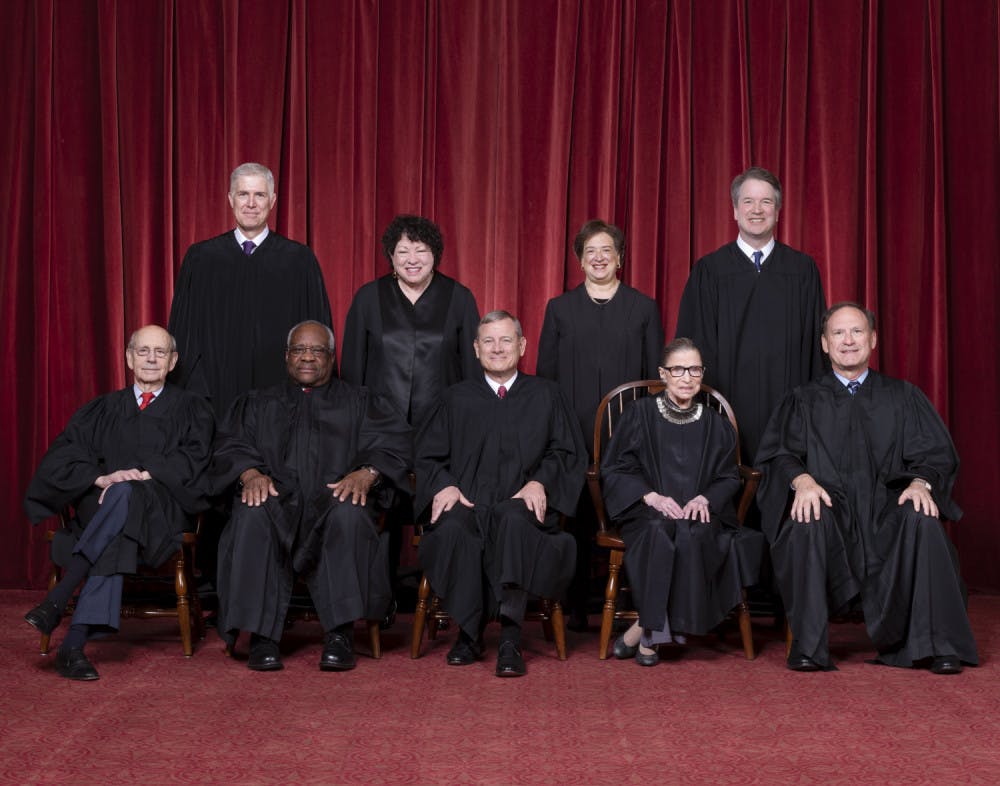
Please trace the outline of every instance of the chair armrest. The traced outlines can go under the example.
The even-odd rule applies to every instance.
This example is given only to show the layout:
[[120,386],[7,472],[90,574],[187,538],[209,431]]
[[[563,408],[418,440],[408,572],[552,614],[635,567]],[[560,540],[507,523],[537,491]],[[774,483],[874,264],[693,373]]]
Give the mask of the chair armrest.
[[600,482],[600,474],[598,465],[595,463],[589,466],[586,473],[586,480],[597,521],[599,531],[603,532],[608,530],[608,523]]
[[743,484],[743,489],[738,506],[737,513],[737,518],[740,524],[743,524],[762,477],[761,471],[757,469],[740,464],[738,467],[739,474]]

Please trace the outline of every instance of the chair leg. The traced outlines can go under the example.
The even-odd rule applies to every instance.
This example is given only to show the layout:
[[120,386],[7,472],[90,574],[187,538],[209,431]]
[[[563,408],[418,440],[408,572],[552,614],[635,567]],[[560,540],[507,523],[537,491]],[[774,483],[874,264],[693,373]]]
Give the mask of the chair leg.
[[195,544],[185,544],[186,559],[185,564],[185,573],[187,580],[188,594],[192,616],[192,629],[194,637],[199,641],[205,639],[205,629],[203,613],[194,573],[195,559]]
[[747,601],[746,590],[742,588],[741,592],[742,596],[738,612],[740,632],[745,656],[747,660],[753,660],[755,657],[755,653],[752,635],[751,621],[749,609]]
[[[48,584],[48,590],[50,593],[58,583],[61,573],[60,568],[53,563]],[[42,634],[40,637],[40,654],[47,655],[50,649],[50,634]]]
[[613,548],[610,553],[608,579],[605,594],[605,602],[603,607],[600,640],[599,659],[607,659],[615,613],[615,609],[619,585],[620,572],[623,560],[623,552]]
[[548,626],[554,634],[557,655],[559,660],[564,661],[567,659],[567,655],[565,635],[565,624],[563,612],[560,601],[551,601],[551,619]]
[[366,620],[367,625],[372,656],[375,659],[381,659],[382,655],[379,622],[378,620]]
[[552,614],[553,616],[553,602],[549,599],[541,599],[542,614],[541,619],[544,637],[547,642],[552,642],[554,637]]
[[786,638],[785,654],[786,660],[791,652],[793,638],[793,634],[789,623],[786,616],[785,625],[785,640]]
[[175,560],[175,585],[177,616],[181,635],[183,652],[186,657],[191,657],[193,653],[192,636],[192,629],[190,615],[190,607],[188,583],[186,569],[185,550],[182,548]]
[[422,638],[426,622],[428,607],[428,599],[430,595],[430,585],[428,580],[426,574],[422,574],[421,581],[418,590],[418,595],[414,618],[411,645],[411,658],[415,659],[419,657]]

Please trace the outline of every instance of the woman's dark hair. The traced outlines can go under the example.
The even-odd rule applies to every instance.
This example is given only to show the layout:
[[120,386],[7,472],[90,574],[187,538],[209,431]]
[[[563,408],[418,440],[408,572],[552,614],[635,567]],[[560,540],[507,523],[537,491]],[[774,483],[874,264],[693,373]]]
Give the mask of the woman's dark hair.
[[584,224],[574,239],[573,248],[578,259],[582,261],[585,244],[595,235],[603,232],[608,234],[612,237],[618,257],[623,257],[625,243],[623,232],[617,227],[597,219],[593,219]]
[[434,268],[438,267],[444,248],[443,240],[439,227],[428,219],[420,216],[405,214],[396,216],[386,229],[382,237],[382,248],[391,265],[394,251],[401,238],[405,235],[410,241],[424,243],[430,248],[434,261]]
[[665,345],[661,357],[661,367],[665,367],[669,356],[675,352],[689,350],[697,351],[701,355],[700,351],[691,338],[684,337],[678,337]]

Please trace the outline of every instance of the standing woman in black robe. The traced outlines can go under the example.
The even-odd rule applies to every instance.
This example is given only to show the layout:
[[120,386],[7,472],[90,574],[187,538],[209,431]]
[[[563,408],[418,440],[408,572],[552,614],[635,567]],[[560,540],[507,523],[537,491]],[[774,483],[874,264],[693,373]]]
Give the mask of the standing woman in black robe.
[[[624,249],[624,235],[619,228],[596,219],[585,223],[574,240],[573,248],[585,275],[585,281],[574,289],[550,300],[546,309],[539,345],[536,374],[557,382],[568,397],[578,418],[589,457],[592,462],[594,418],[600,401],[613,388],[627,381],[651,378],[655,375],[664,343],[662,321],[655,301],[621,282],[618,277]],[[583,492],[575,518],[566,524],[577,540],[577,569],[569,593],[570,629],[586,630],[592,537],[597,527],[589,494]]]
[[[473,345],[478,330],[479,312],[471,290],[437,270],[445,246],[439,227],[427,218],[413,215],[397,215],[382,236],[382,247],[392,272],[359,288],[347,314],[342,342],[341,379],[360,386],[364,385],[388,397],[416,432],[445,389],[459,381],[483,376]],[[401,524],[412,521],[411,503],[407,499],[390,513],[389,521],[394,563],[398,563]]]
[[764,542],[761,532],[739,528],[732,500],[740,485],[736,460],[736,433],[724,416],[694,400],[700,391],[704,370],[700,353],[690,339],[679,337],[666,346],[659,374],[667,387],[662,394],[637,401],[623,412],[602,463],[603,492],[608,513],[619,526],[626,546],[624,561],[640,618],[614,643],[615,658],[634,658],[643,667],[658,663],[657,645],[664,643],[685,643],[686,634],[705,634],[720,623],[742,599],[741,588],[757,581]]

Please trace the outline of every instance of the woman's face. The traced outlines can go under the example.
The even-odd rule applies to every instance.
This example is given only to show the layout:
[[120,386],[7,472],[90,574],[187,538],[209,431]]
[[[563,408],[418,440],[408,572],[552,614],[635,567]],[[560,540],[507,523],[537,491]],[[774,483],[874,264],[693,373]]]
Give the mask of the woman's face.
[[684,371],[681,376],[673,376],[670,372],[671,367],[675,371],[679,368],[702,367],[702,362],[700,354],[697,350],[676,350],[668,356],[664,366],[659,369],[660,378],[665,382],[667,395],[675,404],[683,408],[690,406],[692,398],[697,395],[701,388],[702,376],[693,377],[689,371]]
[[420,241],[412,241],[404,234],[397,243],[392,255],[392,265],[395,273],[400,282],[412,288],[420,288],[427,284],[433,273],[434,267],[434,259],[430,246]]
[[588,281],[595,284],[609,284],[615,280],[620,266],[620,258],[611,235],[605,232],[599,232],[591,237],[585,242],[581,259],[581,265]]

